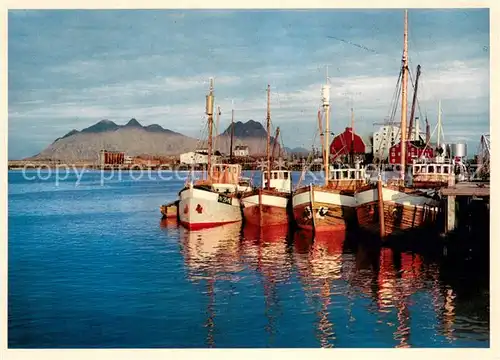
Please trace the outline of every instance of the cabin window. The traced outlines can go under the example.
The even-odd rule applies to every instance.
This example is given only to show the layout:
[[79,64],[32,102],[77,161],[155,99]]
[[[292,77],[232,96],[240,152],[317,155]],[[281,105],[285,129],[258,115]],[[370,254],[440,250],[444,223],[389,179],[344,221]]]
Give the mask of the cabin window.
[[283,178],[283,174],[281,171],[279,174],[279,179],[282,180]]
[[266,171],[264,174],[264,180],[268,180],[268,174]]
[[284,179],[287,180],[288,180],[288,172],[285,172],[284,175]]
[[434,166],[428,166],[428,172],[430,173],[434,173]]
[[278,174],[276,173],[274,173],[274,179],[278,179]]
[[342,174],[344,179],[347,179],[348,177],[348,171],[343,171]]
[[436,166],[436,173],[439,173],[437,174],[441,173],[441,166]]

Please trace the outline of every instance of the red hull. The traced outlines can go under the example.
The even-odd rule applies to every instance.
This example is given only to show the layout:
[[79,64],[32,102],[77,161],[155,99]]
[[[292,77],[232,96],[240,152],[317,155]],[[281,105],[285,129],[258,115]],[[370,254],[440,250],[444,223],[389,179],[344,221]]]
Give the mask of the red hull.
[[321,232],[345,230],[347,226],[347,223],[345,219],[352,210],[347,207],[344,207],[337,205],[318,203],[317,202],[313,208],[313,214],[316,214],[319,210],[321,206],[326,207],[333,216],[326,216],[322,218],[315,218],[314,225],[313,224],[312,217],[303,216],[307,212],[307,208],[311,208],[309,203],[295,206],[293,210],[297,225],[300,228],[309,231]]
[[217,222],[197,223],[189,223],[182,221],[180,221],[181,225],[187,229],[190,230],[198,230],[216,227],[219,226],[238,222],[240,221],[221,222]]
[[245,224],[243,231],[243,235],[246,240],[253,241],[271,242],[282,241],[286,238],[289,230],[288,224],[282,224],[265,227],[256,226],[251,224]]
[[254,205],[256,206],[246,207],[243,210],[244,219],[247,224],[254,226],[268,227],[277,226],[288,226],[288,218],[287,209],[279,207],[267,205],[260,205],[262,206]]

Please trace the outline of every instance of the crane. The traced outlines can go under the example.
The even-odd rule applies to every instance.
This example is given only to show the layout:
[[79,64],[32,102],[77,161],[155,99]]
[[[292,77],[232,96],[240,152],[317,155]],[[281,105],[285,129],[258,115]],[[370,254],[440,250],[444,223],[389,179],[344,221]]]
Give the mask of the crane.
[[411,139],[412,129],[413,131],[413,123],[414,119],[415,107],[417,99],[418,83],[421,72],[421,66],[417,64],[417,72],[416,76],[415,85],[413,96],[411,111],[409,124],[408,133],[408,139]]

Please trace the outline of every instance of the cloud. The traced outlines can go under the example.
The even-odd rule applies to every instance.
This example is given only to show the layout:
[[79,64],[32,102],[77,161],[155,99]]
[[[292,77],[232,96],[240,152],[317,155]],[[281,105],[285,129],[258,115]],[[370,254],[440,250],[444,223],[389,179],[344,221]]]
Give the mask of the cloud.
[[[337,132],[350,122],[349,110],[354,101],[357,129],[365,134],[373,130],[373,122],[381,121],[390,113],[401,61],[402,19],[398,11],[310,11],[305,17],[302,12],[284,11],[177,11],[43,11],[43,15],[27,18],[9,17],[9,138],[30,138],[33,131],[43,135],[47,144],[73,128],[82,129],[104,118],[123,123],[133,116],[144,124],[157,123],[173,130],[196,136],[203,120],[208,78],[214,76],[216,104],[222,106],[221,124],[228,125],[233,99],[237,120],[264,120],[266,108],[266,84],[272,84],[271,107],[273,124],[281,126],[284,139],[292,146],[300,145],[312,138],[316,130],[316,113],[320,105],[320,91],[326,75],[325,64],[331,77],[332,127]],[[450,121],[450,132],[470,128],[471,118],[475,124],[471,135],[489,126],[489,57],[483,46],[489,42],[488,12],[460,11],[411,11],[410,46],[410,68],[413,73],[417,64],[423,66],[418,100],[423,114],[436,121],[438,100],[442,101],[444,118]],[[375,49],[376,54],[328,37],[330,35]]]

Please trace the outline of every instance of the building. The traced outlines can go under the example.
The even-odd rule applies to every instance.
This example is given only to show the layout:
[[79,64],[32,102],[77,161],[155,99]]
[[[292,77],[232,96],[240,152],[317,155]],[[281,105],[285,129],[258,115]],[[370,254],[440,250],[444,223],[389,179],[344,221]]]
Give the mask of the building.
[[366,148],[365,144],[360,136],[354,133],[351,127],[346,127],[345,131],[339,135],[335,136],[330,146],[330,152],[334,159],[339,156],[343,155],[356,154],[356,155],[365,154]]
[[128,165],[132,165],[133,163],[133,157],[131,156],[125,156],[124,159],[124,164]]
[[[373,133],[373,153],[374,157],[380,160],[384,160],[388,158],[389,154],[389,149],[396,144],[400,142],[400,126],[387,124],[382,126],[378,130]],[[413,131],[409,140],[420,140],[418,121],[416,121],[414,131]]]
[[104,150],[104,149],[99,152],[99,164],[102,165],[119,165],[124,164],[125,156],[124,152],[112,151]]
[[[183,164],[189,165],[208,164],[208,152],[201,150],[197,151],[193,151],[181,154],[180,155],[180,163]],[[214,163],[219,162],[221,158],[220,153],[216,152],[216,154],[212,155],[212,163]]]
[[161,161],[157,159],[149,158],[135,157],[133,160],[133,165],[136,166],[146,166],[150,167],[157,166],[161,165]]
[[236,157],[245,157],[249,156],[249,150],[248,146],[244,145],[238,145],[234,148],[233,153],[233,155]]
[[[408,141],[406,151],[407,156],[406,163],[411,164],[413,160],[419,158],[423,157],[428,158],[433,158],[434,152],[432,148],[426,145],[424,141]],[[401,143],[398,143],[390,148],[389,162],[392,164],[399,164],[401,161]]]

